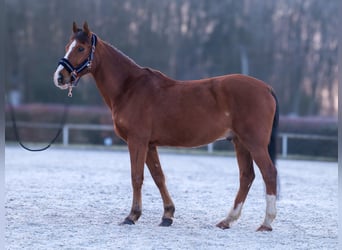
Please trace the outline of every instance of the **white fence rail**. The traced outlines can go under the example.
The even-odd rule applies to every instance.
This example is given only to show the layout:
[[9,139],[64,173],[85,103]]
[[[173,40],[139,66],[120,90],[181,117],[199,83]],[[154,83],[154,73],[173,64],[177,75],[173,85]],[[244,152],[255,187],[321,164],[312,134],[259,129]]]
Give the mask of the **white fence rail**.
[[[288,143],[289,139],[297,139],[314,140],[318,140],[337,141],[337,136],[326,136],[310,134],[283,133],[279,133],[278,136],[281,140],[282,150],[282,157],[286,158],[288,155]],[[62,136],[62,142],[65,146],[69,145],[70,130],[86,130],[107,131],[113,131],[113,125],[105,125],[83,124],[72,124],[68,123],[63,125]],[[42,123],[18,122],[17,123],[17,127],[35,128],[46,129],[50,129],[54,128],[57,129],[61,127],[58,124]],[[207,145],[209,154],[214,151],[214,142]],[[13,127],[11,122],[6,123],[6,127]]]

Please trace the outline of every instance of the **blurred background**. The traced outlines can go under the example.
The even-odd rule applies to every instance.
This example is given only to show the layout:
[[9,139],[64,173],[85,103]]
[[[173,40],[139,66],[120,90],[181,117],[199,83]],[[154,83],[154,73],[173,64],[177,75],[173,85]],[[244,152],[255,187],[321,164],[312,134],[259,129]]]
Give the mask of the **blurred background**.
[[[91,29],[104,40],[109,42],[129,56],[139,65],[157,69],[171,77],[179,80],[196,79],[232,73],[244,73],[260,79],[271,85],[276,91],[280,104],[281,118],[279,144],[279,153],[299,155],[318,155],[337,158],[338,64],[337,48],[338,0],[279,0],[275,1],[243,0],[175,0],[171,1],[151,0],[127,0],[123,1],[89,0],[61,0],[57,1],[23,0],[5,0],[6,29],[5,34],[5,55],[6,102],[14,104],[22,138],[31,142],[42,142],[51,138],[61,119],[64,104],[67,100],[67,92],[61,91],[54,86],[52,76],[59,60],[65,53],[65,47],[71,34],[72,22],[76,20],[80,26],[86,20]],[[75,129],[68,134],[68,143],[118,144],[122,143],[113,133],[111,127],[111,115],[102,100],[91,77],[84,77],[74,91],[67,122],[71,124],[92,124],[105,125],[100,129],[91,128]],[[7,106],[6,113],[7,122],[6,135],[7,142],[15,139],[9,117],[9,110]],[[214,149],[232,147],[216,143]]]

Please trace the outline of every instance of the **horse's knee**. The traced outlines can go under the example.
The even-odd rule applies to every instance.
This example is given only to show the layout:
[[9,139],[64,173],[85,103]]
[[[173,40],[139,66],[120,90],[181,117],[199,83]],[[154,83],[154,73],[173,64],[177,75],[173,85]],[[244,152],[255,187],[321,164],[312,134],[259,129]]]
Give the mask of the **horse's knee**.
[[140,189],[142,186],[144,178],[142,177],[132,177],[132,185],[134,189]]

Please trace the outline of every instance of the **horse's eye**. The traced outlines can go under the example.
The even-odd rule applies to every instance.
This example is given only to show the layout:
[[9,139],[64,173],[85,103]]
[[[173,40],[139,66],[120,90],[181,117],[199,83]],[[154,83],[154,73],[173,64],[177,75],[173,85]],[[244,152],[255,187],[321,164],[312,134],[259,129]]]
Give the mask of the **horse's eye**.
[[84,48],[83,47],[79,47],[78,50],[78,52],[83,52],[84,50]]

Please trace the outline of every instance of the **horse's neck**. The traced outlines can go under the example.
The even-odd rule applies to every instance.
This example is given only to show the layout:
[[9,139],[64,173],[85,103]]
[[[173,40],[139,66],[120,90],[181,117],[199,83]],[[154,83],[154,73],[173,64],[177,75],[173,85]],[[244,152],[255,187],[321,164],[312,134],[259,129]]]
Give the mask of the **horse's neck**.
[[142,69],[135,63],[121,52],[110,45],[102,41],[100,41],[97,46],[95,55],[96,61],[96,67],[93,72],[93,75],[96,82],[97,86],[101,93],[107,105],[112,109],[113,109],[122,94],[123,90],[128,88],[124,85],[129,83],[128,79],[133,79],[138,76],[142,73]]

